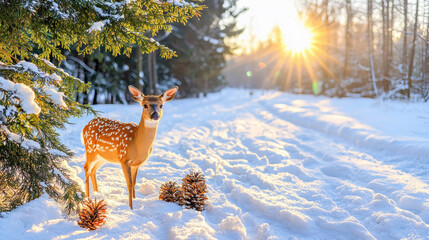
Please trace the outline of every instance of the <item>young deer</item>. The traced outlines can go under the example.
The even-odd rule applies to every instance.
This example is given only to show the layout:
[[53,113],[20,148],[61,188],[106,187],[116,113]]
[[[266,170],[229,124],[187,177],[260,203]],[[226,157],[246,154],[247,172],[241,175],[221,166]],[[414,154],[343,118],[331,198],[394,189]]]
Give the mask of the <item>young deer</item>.
[[132,123],[125,123],[107,118],[99,117],[92,120],[83,128],[82,136],[86,151],[86,162],[84,166],[85,173],[86,193],[89,198],[89,177],[91,177],[92,185],[94,191],[98,191],[96,179],[96,171],[107,162],[120,163],[126,179],[129,198],[129,205],[132,210],[132,198],[135,198],[135,190],[136,178],[139,166],[144,163],[152,152],[152,147],[156,134],[159,121],[161,119],[163,112],[162,108],[164,103],[173,99],[177,91],[178,87],[173,88],[166,91],[159,96],[145,96],[135,87],[129,85],[129,91],[133,99],[141,104],[143,111],[139,125]]

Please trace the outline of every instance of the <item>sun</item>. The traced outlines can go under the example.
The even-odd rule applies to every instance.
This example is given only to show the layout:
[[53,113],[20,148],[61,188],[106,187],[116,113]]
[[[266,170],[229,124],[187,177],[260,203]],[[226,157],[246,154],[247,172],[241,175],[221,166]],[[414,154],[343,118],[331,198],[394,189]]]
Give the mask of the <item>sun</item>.
[[302,53],[308,50],[312,47],[313,39],[313,34],[309,28],[305,26],[302,22],[297,20],[298,21],[295,21],[287,27],[284,27],[283,34],[283,44],[285,45],[285,49],[292,52],[293,53]]

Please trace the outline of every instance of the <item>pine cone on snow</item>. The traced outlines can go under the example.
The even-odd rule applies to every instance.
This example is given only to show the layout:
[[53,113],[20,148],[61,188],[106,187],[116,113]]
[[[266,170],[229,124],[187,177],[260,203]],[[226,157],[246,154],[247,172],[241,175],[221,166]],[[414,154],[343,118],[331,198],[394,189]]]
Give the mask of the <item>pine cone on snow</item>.
[[163,201],[170,202],[174,202],[180,205],[182,205],[183,199],[183,194],[181,189],[176,182],[172,181],[168,181],[170,182],[165,182],[165,183],[161,185],[160,190],[159,199]]
[[200,211],[204,210],[205,202],[208,198],[204,195],[207,191],[204,177],[201,172],[192,172],[192,171],[182,179],[182,188],[184,200],[184,204],[188,209],[192,208]]
[[90,230],[95,230],[99,227],[105,223],[107,204],[102,200],[97,202],[97,200],[86,199],[83,203],[84,207],[80,210],[79,215],[79,219],[78,223],[82,228],[86,228]]

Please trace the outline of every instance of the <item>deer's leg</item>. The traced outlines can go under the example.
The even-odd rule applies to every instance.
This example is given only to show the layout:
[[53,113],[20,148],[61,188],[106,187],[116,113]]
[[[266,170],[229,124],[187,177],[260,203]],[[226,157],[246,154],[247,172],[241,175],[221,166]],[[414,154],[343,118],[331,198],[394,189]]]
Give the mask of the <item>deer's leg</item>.
[[[87,160],[84,166],[85,176],[85,183],[86,195],[87,197],[91,196],[89,194],[89,168],[88,170],[89,166],[88,162]],[[88,154],[86,155],[88,156]],[[88,157],[86,158],[88,159]]]
[[137,165],[136,167],[132,167],[131,169],[131,173],[133,182],[132,181],[133,198],[135,198],[135,189],[136,181],[138,170],[139,167]]
[[122,163],[122,169],[124,173],[125,179],[127,183],[127,187],[129,196],[129,205],[131,210],[133,209],[132,204],[132,199],[133,187],[131,175],[131,169],[129,165],[125,163]]
[[96,155],[98,154],[92,153],[88,153],[88,151],[86,151],[86,162],[84,166],[85,174],[85,182],[86,194],[88,198],[90,196],[89,185],[89,179],[91,171],[93,166],[91,166],[96,159]]
[[96,171],[105,164],[103,160],[96,160],[92,169],[91,170],[90,175],[93,188],[94,191],[98,191],[98,187],[96,177]]

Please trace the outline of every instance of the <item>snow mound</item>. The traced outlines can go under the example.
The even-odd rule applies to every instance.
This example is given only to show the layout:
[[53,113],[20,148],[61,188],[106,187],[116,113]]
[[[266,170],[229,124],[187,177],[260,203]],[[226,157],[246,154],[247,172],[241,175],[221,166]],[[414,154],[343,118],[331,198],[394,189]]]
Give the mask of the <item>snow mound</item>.
[[157,190],[154,184],[148,181],[147,181],[141,184],[140,192],[143,194],[148,195],[149,195],[154,193],[158,191]]
[[[242,237],[240,238],[245,239],[247,238],[246,230],[243,224],[238,216],[229,216],[224,219],[223,219],[219,225],[219,229],[223,231],[231,231],[233,234],[234,232],[238,234],[238,237]],[[230,237],[233,238],[234,234]],[[234,237],[237,238],[237,236]]]

